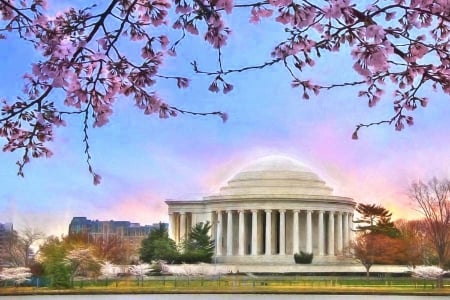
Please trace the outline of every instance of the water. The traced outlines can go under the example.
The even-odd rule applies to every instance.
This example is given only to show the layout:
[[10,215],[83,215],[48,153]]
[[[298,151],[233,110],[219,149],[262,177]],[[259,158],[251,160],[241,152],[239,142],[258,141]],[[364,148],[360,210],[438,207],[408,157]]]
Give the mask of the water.
[[[297,294],[293,295],[277,294],[144,294],[136,295],[131,295],[41,295],[19,296],[0,296],[0,300],[4,300],[8,299],[15,300],[82,300],[86,299],[101,300],[229,300],[233,299],[252,300],[333,300],[355,300],[359,299],[392,300],[421,300],[430,299],[430,296],[408,296],[386,295],[301,295]],[[449,299],[449,296],[432,296],[433,300]]]

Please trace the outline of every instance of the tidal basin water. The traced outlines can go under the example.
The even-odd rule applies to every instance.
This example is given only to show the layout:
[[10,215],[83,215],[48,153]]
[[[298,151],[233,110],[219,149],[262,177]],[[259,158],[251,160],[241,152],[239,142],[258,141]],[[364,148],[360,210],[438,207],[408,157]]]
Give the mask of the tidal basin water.
[[252,300],[333,300],[351,300],[364,299],[387,300],[423,300],[432,298],[434,300],[449,299],[449,296],[407,296],[385,295],[301,295],[297,294],[293,295],[267,294],[183,294],[142,294],[140,295],[47,295],[13,296],[0,296],[1,300],[11,299],[12,300],[18,300],[22,299],[27,300],[80,300],[84,299],[103,300],[189,300],[229,300],[233,299]]

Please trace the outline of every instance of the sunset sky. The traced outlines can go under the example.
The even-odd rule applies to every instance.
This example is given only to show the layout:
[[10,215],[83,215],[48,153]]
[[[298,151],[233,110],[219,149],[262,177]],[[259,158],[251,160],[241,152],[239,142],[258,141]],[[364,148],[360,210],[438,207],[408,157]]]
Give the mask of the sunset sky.
[[[322,93],[302,101],[301,90],[291,88],[289,73],[281,66],[226,77],[234,86],[234,90],[226,95],[210,93],[207,89],[212,79],[202,76],[192,76],[190,62],[196,59],[201,67],[212,70],[216,67],[215,53],[200,37],[187,39],[178,51],[178,57],[165,62],[165,74],[190,76],[193,80],[188,90],[178,90],[172,81],[158,84],[158,93],[170,103],[184,109],[195,111],[223,111],[228,113],[230,119],[224,124],[218,117],[196,117],[187,115],[165,120],[145,115],[133,106],[133,99],[119,98],[111,122],[102,128],[91,129],[89,133],[93,168],[103,177],[101,185],[94,186],[85,161],[81,119],[74,115],[67,120],[68,126],[56,130],[55,140],[51,146],[54,156],[49,159],[33,160],[25,169],[25,178],[18,177],[16,162],[21,153],[0,153],[0,223],[13,222],[18,229],[28,226],[54,234],[66,233],[72,216],[81,216],[102,220],[126,220],[148,224],[168,220],[165,199],[198,199],[217,190],[227,179],[253,160],[268,155],[285,155],[298,160],[320,175],[334,190],[335,195],[353,197],[357,202],[378,203],[393,211],[394,219],[418,216],[407,197],[408,187],[413,180],[450,177],[450,103],[448,95],[428,90],[424,91],[430,99],[428,107],[414,112],[415,125],[399,133],[389,126],[380,126],[362,130],[358,141],[350,139],[356,124],[377,121],[390,117],[393,112],[389,88],[386,96],[378,106],[369,109],[366,100],[357,97],[358,88],[342,88]],[[223,53],[225,67],[234,68],[269,60],[271,50],[284,36],[282,28],[269,22],[259,25],[247,24],[247,17],[237,13],[230,18],[229,25],[234,31]],[[29,71],[31,63],[40,58],[31,45],[11,38],[0,42],[0,97],[11,99],[20,94],[23,74]],[[352,68],[352,61],[347,51],[323,56],[313,69],[306,71],[302,76],[322,84],[358,79]]]

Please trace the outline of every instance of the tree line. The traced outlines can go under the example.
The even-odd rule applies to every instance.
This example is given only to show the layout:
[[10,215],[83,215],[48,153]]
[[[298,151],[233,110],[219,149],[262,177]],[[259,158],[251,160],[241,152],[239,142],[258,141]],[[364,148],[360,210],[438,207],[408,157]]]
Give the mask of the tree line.
[[391,221],[392,214],[380,205],[372,204],[358,204],[356,210],[360,216],[355,222],[356,237],[351,246],[351,254],[365,266],[368,275],[372,264],[400,264],[415,267],[419,265],[436,265],[444,269],[450,269],[450,182],[446,180],[440,180],[434,178],[426,183],[419,181],[412,184],[409,191],[409,197],[417,206],[423,217],[418,220],[399,220],[395,222]]
[[[177,245],[169,236],[166,228],[161,225],[155,228],[143,239],[138,254],[133,254],[128,244],[118,237],[113,236],[93,239],[89,234],[71,234],[60,237],[51,236],[46,238],[40,246],[35,259],[31,259],[30,246],[39,239],[43,239],[44,234],[28,229],[20,233],[13,231],[8,238],[3,256],[9,266],[17,268],[16,276],[22,281],[24,276],[47,276],[50,280],[50,287],[70,287],[77,276],[96,278],[107,271],[117,276],[121,271],[114,266],[130,264],[134,265],[147,264],[135,269],[152,269],[147,265],[159,260],[169,264],[190,263],[211,263],[214,255],[215,242],[211,236],[211,224],[202,222],[194,225],[182,242]],[[349,248],[340,253],[343,258],[349,255],[357,260],[366,268],[367,277],[373,264],[389,264],[406,265],[414,268],[421,265],[436,265],[443,269],[450,269],[450,184],[448,180],[433,179],[426,183],[418,181],[410,186],[409,198],[416,203],[418,209],[424,216],[418,220],[402,220],[392,221],[392,213],[380,205],[359,203],[356,207],[357,217],[353,220],[355,237]],[[12,268],[4,268],[0,273],[0,280],[11,280]]]
[[[116,236],[98,237],[94,239],[88,233],[74,233],[60,237],[52,236],[45,238],[34,258],[30,260],[30,247],[29,230],[23,232],[24,236],[14,231],[8,237],[8,253],[5,253],[5,263],[11,267],[0,270],[0,280],[21,283],[31,276],[45,276],[50,280],[49,285],[54,288],[68,288],[72,286],[76,277],[98,278],[107,274],[116,276],[120,274],[127,275],[143,276],[142,270],[146,270],[145,274],[153,269],[147,264],[162,260],[172,264],[177,263],[196,263],[201,262],[210,263],[214,254],[214,243],[209,234],[211,227],[210,222],[196,224],[189,233],[185,240],[179,245],[169,238],[167,230],[162,224],[157,228],[152,229],[148,236],[143,240],[138,253],[134,253],[128,243]],[[40,232],[32,242],[36,242],[38,237],[43,239],[44,235]],[[131,265],[135,267],[120,269],[119,265]],[[157,263],[153,268],[158,268]]]

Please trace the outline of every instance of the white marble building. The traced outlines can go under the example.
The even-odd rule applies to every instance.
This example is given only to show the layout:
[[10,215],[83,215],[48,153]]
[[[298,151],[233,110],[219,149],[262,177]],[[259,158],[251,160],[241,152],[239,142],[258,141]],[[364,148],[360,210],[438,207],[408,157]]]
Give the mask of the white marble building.
[[298,162],[289,158],[277,156],[272,156],[255,161],[236,174],[218,193],[199,200],[166,201],[169,212],[169,234],[178,244],[185,237],[192,226],[199,222],[210,221],[212,225],[212,235],[216,242],[216,262],[228,264],[294,264],[293,254],[301,251],[314,253],[313,264],[339,263],[338,256],[344,252],[351,239],[351,229],[355,203],[352,198],[334,196],[331,189],[315,174]]

